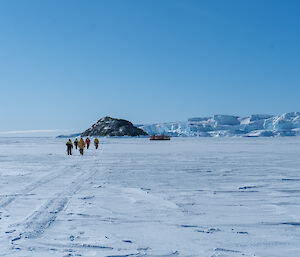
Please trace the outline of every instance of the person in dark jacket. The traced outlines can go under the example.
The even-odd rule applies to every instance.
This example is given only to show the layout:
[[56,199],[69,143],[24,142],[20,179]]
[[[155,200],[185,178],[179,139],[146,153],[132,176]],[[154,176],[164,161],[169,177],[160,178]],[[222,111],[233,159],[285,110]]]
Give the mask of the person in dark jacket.
[[67,148],[67,151],[68,155],[72,155],[72,151],[73,145],[71,140],[70,138],[66,144]]
[[78,140],[79,139],[75,138],[74,143],[76,150],[78,146]]

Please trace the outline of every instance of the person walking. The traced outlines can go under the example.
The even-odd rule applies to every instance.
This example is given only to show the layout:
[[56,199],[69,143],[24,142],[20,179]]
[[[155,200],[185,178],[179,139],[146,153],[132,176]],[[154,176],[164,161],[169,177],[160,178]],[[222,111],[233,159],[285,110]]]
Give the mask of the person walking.
[[99,142],[98,138],[95,138],[94,143],[96,150],[97,148],[98,150]]
[[79,139],[75,138],[74,143],[76,149],[77,151],[78,144],[78,140]]
[[81,155],[85,154],[84,153],[85,142],[84,142],[83,138],[81,138],[78,144],[79,150]]
[[72,152],[73,144],[71,140],[72,139],[69,139],[66,144],[67,148],[67,153],[68,155],[72,155]]
[[89,149],[90,141],[89,137],[87,137],[85,142],[86,142],[87,149]]

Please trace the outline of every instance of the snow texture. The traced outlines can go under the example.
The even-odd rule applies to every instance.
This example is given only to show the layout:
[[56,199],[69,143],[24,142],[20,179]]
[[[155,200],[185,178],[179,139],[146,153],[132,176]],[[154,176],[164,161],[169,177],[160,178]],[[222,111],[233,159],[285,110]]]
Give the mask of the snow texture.
[[300,181],[299,166],[300,138],[173,138],[169,142],[154,141],[144,138],[103,138],[99,149],[90,148],[83,157],[76,150],[73,156],[66,156],[64,139],[30,138],[0,138],[0,256],[36,257],[59,256],[138,256],[171,257],[175,256],[232,257],[252,256],[261,257],[298,257],[300,250],[299,240],[300,234]]
[[279,116],[275,116],[264,114],[257,114],[246,117],[242,117],[227,115],[214,115],[213,117],[195,118],[191,118],[184,122],[173,122],[139,126],[139,127],[151,135],[164,134],[174,136],[219,137],[225,136],[262,137],[285,136],[298,136],[300,128],[300,112],[291,112]]

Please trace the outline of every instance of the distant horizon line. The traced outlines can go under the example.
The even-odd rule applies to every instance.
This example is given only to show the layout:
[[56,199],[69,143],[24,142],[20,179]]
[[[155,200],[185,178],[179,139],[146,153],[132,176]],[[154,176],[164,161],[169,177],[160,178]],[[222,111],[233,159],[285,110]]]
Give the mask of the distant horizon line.
[[0,131],[0,135],[4,135],[19,134],[23,134],[40,133],[58,133],[71,131],[68,129],[36,129],[32,129],[30,130],[16,130]]

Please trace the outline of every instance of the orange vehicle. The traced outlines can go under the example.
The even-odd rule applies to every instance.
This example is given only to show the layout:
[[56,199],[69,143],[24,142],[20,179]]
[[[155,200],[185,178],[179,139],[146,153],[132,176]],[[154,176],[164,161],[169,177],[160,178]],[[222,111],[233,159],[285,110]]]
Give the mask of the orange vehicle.
[[150,140],[170,140],[170,136],[166,135],[152,135],[151,137],[150,135]]

